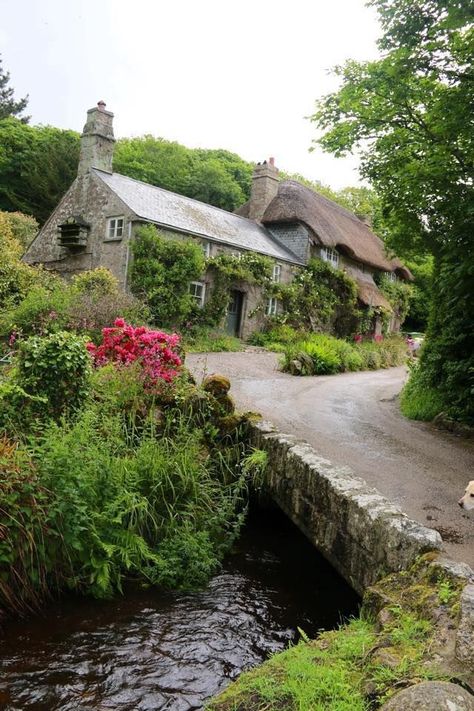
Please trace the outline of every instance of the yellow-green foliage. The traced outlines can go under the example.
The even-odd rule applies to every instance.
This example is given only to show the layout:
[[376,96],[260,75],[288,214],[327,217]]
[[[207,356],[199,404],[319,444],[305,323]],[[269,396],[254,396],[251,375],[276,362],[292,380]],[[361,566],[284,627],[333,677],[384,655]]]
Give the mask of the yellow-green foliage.
[[22,245],[15,235],[9,213],[0,211],[0,308],[5,308],[8,304],[18,302],[26,294],[29,287],[41,277],[41,270],[35,269],[21,262],[21,256],[24,250]]
[[341,372],[383,368],[400,365],[406,360],[407,352],[404,340],[398,336],[390,336],[380,342],[368,341],[359,344],[350,342],[325,334],[308,334],[306,339],[287,343],[284,348],[281,363],[282,370],[297,375],[311,375],[332,374]]

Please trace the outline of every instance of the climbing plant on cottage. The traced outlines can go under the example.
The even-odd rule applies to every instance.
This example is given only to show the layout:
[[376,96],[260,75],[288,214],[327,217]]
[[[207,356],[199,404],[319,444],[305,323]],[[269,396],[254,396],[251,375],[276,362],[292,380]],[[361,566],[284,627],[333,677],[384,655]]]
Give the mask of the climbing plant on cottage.
[[150,308],[154,321],[162,327],[177,328],[190,319],[197,309],[196,303],[189,291],[190,282],[200,279],[205,267],[205,258],[201,247],[194,242],[167,238],[153,226],[149,225],[138,228],[135,240],[132,244],[133,262],[131,270],[131,287],[134,294],[145,301]]

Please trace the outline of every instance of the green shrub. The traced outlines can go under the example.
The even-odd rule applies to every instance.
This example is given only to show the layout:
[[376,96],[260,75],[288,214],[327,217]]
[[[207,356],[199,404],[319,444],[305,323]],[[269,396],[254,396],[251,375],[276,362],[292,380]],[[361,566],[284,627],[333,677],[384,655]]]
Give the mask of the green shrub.
[[0,338],[7,340],[12,333],[17,334],[19,338],[56,332],[62,330],[70,330],[80,334],[88,335],[95,342],[100,339],[102,329],[112,324],[116,318],[121,317],[136,324],[145,323],[150,317],[149,309],[138,299],[120,290],[116,278],[107,269],[100,268],[84,272],[74,278],[71,285],[58,277],[46,276],[42,283],[34,284],[18,305],[12,305],[0,314]]
[[173,240],[160,234],[154,226],[146,226],[138,229],[133,245],[133,261],[131,269],[131,282],[133,293],[148,305],[155,323],[163,328],[178,328],[194,315],[198,306],[189,291],[190,282],[200,280],[205,268],[205,260],[201,245],[191,241]]
[[244,346],[242,341],[238,338],[222,332],[208,332],[200,330],[194,335],[190,336],[183,334],[185,350],[189,352],[235,352],[243,350]]
[[72,333],[62,331],[44,337],[32,336],[21,344],[18,354],[18,385],[31,395],[46,399],[44,406],[45,414],[57,418],[66,412],[73,412],[82,406],[89,392],[91,369],[91,359],[85,347],[85,340]]
[[[39,482],[36,470],[29,454],[16,443],[9,440],[4,436],[0,436],[0,532],[0,603],[2,607],[21,614],[37,606],[48,590],[47,575],[51,571],[49,558],[45,554],[47,541],[54,541],[47,524],[50,493]],[[60,545],[59,539],[54,545]]]
[[302,346],[305,353],[310,356],[313,362],[313,373],[317,375],[326,374],[331,374],[342,371],[341,361],[336,350],[328,343],[323,341],[318,343],[313,340],[303,343]]
[[7,379],[0,382],[0,433],[7,433],[19,435],[23,430],[29,427],[39,412],[47,408],[48,404],[47,398],[44,397],[31,395],[15,382],[14,376],[15,370]]
[[401,364],[406,360],[407,354],[406,344],[401,336],[392,336],[379,342],[372,341],[355,344],[327,334],[310,334],[305,340],[288,343],[284,348],[281,364],[282,370],[293,374],[306,375],[331,374],[340,372],[387,367]]
[[366,342],[358,344],[358,349],[363,361],[363,368],[365,369],[374,370],[382,368],[382,359],[380,353],[380,349],[376,343],[370,342]]
[[47,286],[39,284],[32,286],[20,303],[5,310],[0,316],[0,337],[7,339],[13,331],[24,337],[49,333],[64,329],[66,325],[68,309],[70,305],[72,296],[66,283],[59,279]]
[[417,363],[412,369],[411,374],[401,393],[400,400],[400,405],[402,413],[407,417],[411,419],[426,421],[432,421],[439,413],[445,409],[445,405],[441,393],[431,385],[427,377],[420,369]]

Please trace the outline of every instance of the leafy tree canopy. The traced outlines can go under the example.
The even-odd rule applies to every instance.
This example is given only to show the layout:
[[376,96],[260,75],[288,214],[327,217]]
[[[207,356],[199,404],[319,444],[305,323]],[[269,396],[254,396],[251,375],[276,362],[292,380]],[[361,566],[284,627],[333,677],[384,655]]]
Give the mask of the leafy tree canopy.
[[335,70],[341,81],[340,89],[320,100],[312,120],[326,132],[319,141],[325,149],[339,156],[356,149],[361,155],[362,174],[370,180],[381,199],[385,218],[389,224],[393,246],[399,251],[416,253],[431,252],[436,258],[431,296],[432,302],[428,342],[421,359],[419,377],[424,386],[438,389],[447,410],[455,416],[474,421],[473,385],[474,363],[472,285],[474,281],[474,247],[472,237],[474,209],[474,133],[473,129],[474,79],[472,60],[474,53],[474,6],[462,0],[371,0],[369,4],[378,10],[383,33],[379,43],[383,58],[369,62],[350,61]]
[[205,202],[230,211],[234,210],[248,199],[250,192],[252,165],[244,161],[237,155],[224,150],[191,149],[177,143],[147,135],[142,137],[122,139],[117,142],[114,157],[114,171]]
[[473,9],[467,3],[448,0],[372,0],[369,4],[377,8],[384,33],[379,42],[384,58],[370,62],[350,61],[334,70],[342,82],[341,90],[322,98],[312,119],[326,132],[319,141],[325,149],[339,156],[356,149],[361,154],[361,173],[369,179],[381,198],[395,235],[394,244],[405,252],[409,247],[415,252],[421,248],[434,250],[465,231],[472,220],[473,210],[472,180],[474,159],[474,133],[472,129],[472,114],[474,103],[474,77],[472,66],[474,47]]
[[29,120],[29,117],[21,117],[20,115],[25,109],[28,103],[28,96],[15,102],[13,88],[9,87],[10,74],[2,68],[2,60],[0,54],[0,120],[8,117],[15,116],[19,117],[22,122],[26,124]]
[[0,209],[10,211],[20,211],[31,215],[42,224],[47,219],[76,176],[79,156],[79,135],[73,131],[60,129],[49,126],[30,126],[13,117],[0,121]]

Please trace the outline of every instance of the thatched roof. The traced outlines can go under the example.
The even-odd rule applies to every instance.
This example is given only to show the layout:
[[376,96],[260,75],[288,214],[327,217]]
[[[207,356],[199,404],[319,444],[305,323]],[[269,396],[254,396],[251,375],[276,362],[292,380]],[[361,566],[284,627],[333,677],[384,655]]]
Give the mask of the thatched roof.
[[391,311],[393,310],[391,305],[375,284],[365,280],[356,277],[355,279],[358,289],[358,297],[361,302],[369,306],[375,307],[379,306]]
[[[336,203],[295,181],[280,182],[277,196],[272,200],[266,210],[262,219],[262,224],[303,222],[310,228],[318,242],[323,246],[334,248],[352,258],[382,271],[397,271],[406,279],[412,279],[411,272],[397,259],[387,257],[382,240],[371,231],[369,227],[352,213]],[[245,215],[245,206],[239,210],[240,215]]]

